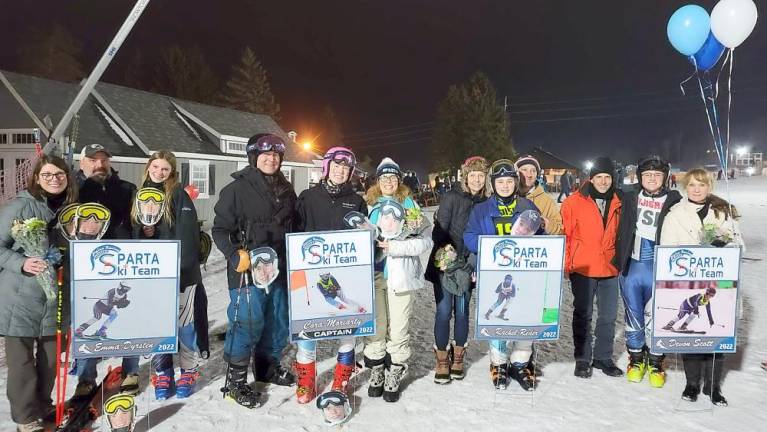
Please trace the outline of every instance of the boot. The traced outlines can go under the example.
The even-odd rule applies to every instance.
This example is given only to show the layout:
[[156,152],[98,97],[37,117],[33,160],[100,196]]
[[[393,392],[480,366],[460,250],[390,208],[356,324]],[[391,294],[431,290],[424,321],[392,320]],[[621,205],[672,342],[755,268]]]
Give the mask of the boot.
[[436,364],[435,369],[434,382],[438,384],[446,384],[450,383],[451,379],[450,368],[450,352],[445,350],[439,350],[435,344],[434,349],[436,360]]
[[702,359],[703,365],[703,394],[709,396],[710,396],[712,403],[719,406],[727,406],[727,401],[721,393],[721,388],[720,388],[723,369],[723,357],[719,354],[715,354],[713,376],[713,383],[712,380],[712,373],[711,369],[712,365],[712,361],[711,356],[706,356]]
[[19,432],[44,432],[45,430],[43,422],[39,419],[30,422],[22,424],[18,424],[16,430]]
[[107,338],[107,327],[103,326],[97,331],[97,332],[95,335],[101,338]]
[[626,374],[629,382],[637,383],[642,381],[646,372],[647,366],[646,354],[644,349],[640,351],[629,351],[629,361]]
[[659,355],[649,354],[648,359],[648,364],[647,368],[649,372],[649,380],[651,387],[657,388],[661,388],[665,385],[666,376],[665,372],[663,368],[664,355]]
[[450,366],[450,375],[451,379],[461,380],[465,377],[464,364],[464,360],[466,349],[464,346],[452,345],[451,348],[451,354],[452,362]]
[[386,362],[386,358],[374,360],[364,357],[365,366],[371,370],[371,373],[369,378],[368,397],[381,397],[384,392]]
[[509,321],[507,320],[509,319],[505,317],[505,314],[507,310],[506,308],[503,308],[499,314],[496,316],[499,318],[503,320]]
[[316,394],[316,362],[306,363],[299,363],[295,362],[294,367],[297,377],[297,383],[296,396],[299,404],[304,404],[309,402],[315,398]]
[[199,379],[200,373],[196,368],[190,369],[181,369],[180,379],[176,382],[176,386],[177,398],[182,399],[187,398],[194,392],[197,380]]
[[687,322],[686,322],[681,325],[679,330],[684,331],[686,331],[688,326]]
[[75,330],[74,335],[77,337],[83,337],[83,333],[89,326],[88,324],[84,323],[81,325]]
[[697,386],[688,383],[685,388],[682,394],[681,399],[691,402],[696,402],[701,389]]
[[152,383],[155,389],[155,398],[159,401],[165,400],[171,397],[175,391],[174,387],[175,383],[174,378],[174,369],[166,369],[157,374],[152,376]]
[[253,359],[253,371],[257,382],[262,382],[269,383],[281,386],[291,386],[295,384],[295,376],[287,369],[281,366],[278,361],[268,356],[260,354],[256,354]]
[[493,310],[491,309],[489,310],[488,310],[484,316],[485,320],[489,320],[490,318],[490,314],[491,314]]
[[254,391],[247,382],[247,372],[248,366],[230,364],[227,371],[227,385],[221,389],[226,399],[231,400],[244,407],[251,409],[261,406],[260,397],[260,393]]
[[526,366],[516,366],[512,365],[510,369],[510,376],[519,383],[523,390],[528,391],[535,391],[538,382],[533,372]]
[[673,326],[675,323],[674,321],[670,321],[667,325],[663,327],[663,330],[673,330]]
[[491,363],[490,368],[491,380],[496,389],[505,389],[508,385],[508,379],[507,374],[508,364],[496,365]]
[[386,402],[397,402],[400,396],[400,385],[407,371],[408,367],[406,364],[398,364],[392,363],[389,368],[386,368],[383,398]]
[[342,392],[348,396],[347,390],[347,386],[353,373],[354,373],[355,367],[354,365],[345,365],[341,363],[337,363],[334,372],[334,377],[332,385],[331,390],[338,391]]

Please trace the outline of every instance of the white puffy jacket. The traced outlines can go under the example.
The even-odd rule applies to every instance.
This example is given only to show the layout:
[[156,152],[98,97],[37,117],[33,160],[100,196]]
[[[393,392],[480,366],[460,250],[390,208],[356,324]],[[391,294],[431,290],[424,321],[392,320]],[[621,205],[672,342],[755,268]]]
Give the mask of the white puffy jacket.
[[422,266],[420,256],[426,252],[430,251],[433,245],[430,232],[422,232],[418,237],[412,237],[402,240],[393,239],[389,241],[388,254],[386,259],[387,273],[387,284],[389,289],[396,293],[403,293],[422,288],[425,286],[424,271]]
[[738,222],[731,218],[725,219],[724,214],[715,215],[713,210],[709,210],[702,223],[697,213],[699,206],[684,199],[671,208],[663,223],[660,241],[661,245],[700,245],[703,237],[703,224],[714,224],[730,236],[733,240],[731,244],[740,245],[745,253],[745,248]]

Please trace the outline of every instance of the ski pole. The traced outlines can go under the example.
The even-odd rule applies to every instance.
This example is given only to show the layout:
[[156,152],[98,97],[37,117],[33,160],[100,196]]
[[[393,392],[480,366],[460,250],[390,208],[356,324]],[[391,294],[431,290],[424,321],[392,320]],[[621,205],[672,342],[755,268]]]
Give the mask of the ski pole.
[[[56,397],[55,422],[56,427],[61,425],[63,418],[65,390],[61,369],[62,333],[63,320],[62,316],[63,304],[62,294],[63,278],[63,265],[57,269],[57,292],[58,296],[57,301],[56,324]],[[66,377],[66,370],[64,374]]]
[[[230,340],[225,340],[225,349],[226,347],[226,342],[229,342],[230,349],[230,353],[233,348],[234,344],[234,337],[236,330],[238,322],[241,292],[245,280],[245,276],[244,272],[241,276],[240,286],[237,290],[237,298],[235,304],[235,308],[233,320],[231,329],[232,333],[231,338],[227,338]],[[221,388],[222,396],[225,398],[228,391],[229,381],[231,366],[231,358],[227,365],[224,387]]]
[[675,311],[679,309],[678,308],[674,308],[668,307],[657,306],[656,309],[673,310]]

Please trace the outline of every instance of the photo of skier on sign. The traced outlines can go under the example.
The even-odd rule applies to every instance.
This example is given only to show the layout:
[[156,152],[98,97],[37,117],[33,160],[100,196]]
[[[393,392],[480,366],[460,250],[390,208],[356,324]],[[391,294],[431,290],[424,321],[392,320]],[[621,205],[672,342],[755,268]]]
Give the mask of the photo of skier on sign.
[[[107,329],[118,317],[117,309],[122,309],[127,307],[131,303],[127,296],[131,288],[120,282],[118,287],[109,290],[104,297],[98,298],[93,307],[93,317],[78,327],[75,331],[75,336],[79,338],[107,338]],[[104,314],[109,316],[103,323],[98,331],[91,335],[83,335],[85,330],[100,320]]]
[[[700,307],[705,306],[708,317],[709,325],[712,326],[715,324],[711,310],[711,300],[716,294],[716,288],[708,288],[703,292],[692,296],[686,299],[681,303],[677,317],[669,322],[663,329],[676,332],[687,333],[705,333],[705,331],[700,331],[688,330],[688,326],[694,319],[699,317]],[[679,321],[683,319],[686,314],[687,316],[683,324],[678,329],[674,329],[674,325]]]
[[345,296],[341,287],[336,278],[330,273],[322,273],[316,285],[317,289],[321,292],[326,302],[339,310],[343,310],[347,309],[361,313],[365,313],[366,309],[349,299]]
[[512,274],[507,274],[502,282],[497,287],[495,291],[498,296],[496,301],[487,311],[484,316],[486,320],[490,320],[490,316],[498,307],[502,305],[502,308],[499,314],[494,316],[503,320],[508,321],[508,319],[505,315],[511,300],[516,297],[517,289],[516,285],[513,282]]

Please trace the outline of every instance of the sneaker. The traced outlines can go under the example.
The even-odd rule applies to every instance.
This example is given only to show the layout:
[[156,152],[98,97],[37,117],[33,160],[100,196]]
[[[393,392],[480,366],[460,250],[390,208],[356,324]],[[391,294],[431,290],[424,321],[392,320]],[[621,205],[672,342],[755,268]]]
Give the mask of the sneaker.
[[681,399],[691,402],[696,402],[700,391],[699,387],[695,386],[696,385],[687,384],[682,394]]
[[155,397],[157,401],[167,400],[175,394],[174,370],[169,369],[152,376],[152,384],[155,390]]
[[574,372],[574,376],[581,378],[588,379],[586,378],[591,378],[592,374],[592,368],[588,361],[576,361]]
[[136,395],[139,391],[139,374],[127,374],[123,379],[120,385],[120,392],[130,395]]
[[177,398],[182,399],[187,398],[194,392],[197,379],[199,378],[200,374],[196,369],[181,369],[181,374],[179,380],[176,381],[176,394]]
[[44,426],[42,420],[38,419],[31,422],[23,424],[17,424],[17,432],[44,432]]
[[606,375],[613,377],[619,377],[623,375],[623,371],[615,365],[611,359],[606,360],[594,360],[592,363],[592,367],[600,370]]

